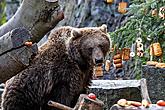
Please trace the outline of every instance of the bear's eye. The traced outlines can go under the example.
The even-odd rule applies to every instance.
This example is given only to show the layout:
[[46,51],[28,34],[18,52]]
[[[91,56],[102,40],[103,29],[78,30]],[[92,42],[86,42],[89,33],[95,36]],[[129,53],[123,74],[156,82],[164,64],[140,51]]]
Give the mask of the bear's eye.
[[88,47],[89,54],[92,54],[93,48],[91,46],[89,49]]
[[99,45],[100,48],[103,49],[104,49],[103,45]]

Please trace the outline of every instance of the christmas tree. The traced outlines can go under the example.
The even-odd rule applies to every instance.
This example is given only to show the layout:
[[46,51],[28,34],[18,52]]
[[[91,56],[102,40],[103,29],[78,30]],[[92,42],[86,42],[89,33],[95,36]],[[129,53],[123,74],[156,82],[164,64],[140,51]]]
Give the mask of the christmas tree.
[[[138,74],[140,74],[141,70],[141,65],[147,63],[145,62],[152,59],[150,59],[149,48],[152,43],[154,43],[159,42],[163,51],[165,51],[165,0],[134,0],[127,10],[128,10],[127,15],[130,16],[126,23],[115,31],[111,33],[110,34],[112,38],[113,42],[113,46],[118,49],[121,48],[121,49],[125,47],[130,48],[136,43],[136,41],[140,39],[143,47],[142,52],[144,53],[141,55],[138,54],[137,49],[133,48],[130,51],[135,53],[135,56],[131,59],[133,59],[133,70],[131,71],[135,72],[135,77],[138,78],[136,77],[140,78]],[[159,58],[154,59],[157,60],[160,62]],[[164,58],[161,59],[165,59],[165,55],[162,55]]]

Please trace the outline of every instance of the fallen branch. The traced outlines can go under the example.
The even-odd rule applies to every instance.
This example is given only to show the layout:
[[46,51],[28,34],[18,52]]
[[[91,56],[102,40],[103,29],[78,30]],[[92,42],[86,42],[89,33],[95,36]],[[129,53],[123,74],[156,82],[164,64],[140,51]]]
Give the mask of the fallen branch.
[[62,110],[73,110],[73,108],[71,108],[62,104],[52,101],[49,101],[48,104],[50,106],[61,109]]

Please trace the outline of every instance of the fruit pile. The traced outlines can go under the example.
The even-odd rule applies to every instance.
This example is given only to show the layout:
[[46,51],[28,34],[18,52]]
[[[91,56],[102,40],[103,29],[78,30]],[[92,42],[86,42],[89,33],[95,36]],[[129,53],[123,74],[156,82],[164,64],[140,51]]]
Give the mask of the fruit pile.
[[[153,105],[154,105],[154,108],[161,108],[161,107],[163,108],[159,110],[164,110],[165,108],[165,101],[163,100],[156,101],[158,102],[155,104],[152,104],[150,103],[146,100],[142,100],[142,102],[132,101],[128,101],[125,99],[120,99],[119,101],[118,99],[117,105],[121,106],[122,107],[137,107],[142,109],[139,110],[144,110],[142,108],[153,108]],[[151,110],[155,110],[153,109],[148,109]]]

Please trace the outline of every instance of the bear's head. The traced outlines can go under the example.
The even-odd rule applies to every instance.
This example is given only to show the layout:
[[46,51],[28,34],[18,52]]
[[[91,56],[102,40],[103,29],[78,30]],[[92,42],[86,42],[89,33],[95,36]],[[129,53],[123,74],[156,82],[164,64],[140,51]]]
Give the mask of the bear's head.
[[106,25],[102,25],[101,27],[76,28],[73,28],[71,32],[71,38],[68,40],[67,45],[67,50],[72,59],[73,59],[83,68],[87,67],[88,66],[100,65],[101,64],[104,62],[104,59],[106,55],[110,48],[111,43],[110,38],[108,35],[107,31],[107,27]]

